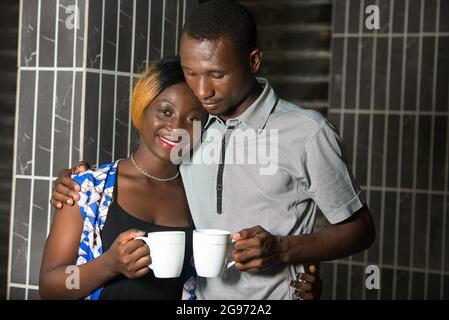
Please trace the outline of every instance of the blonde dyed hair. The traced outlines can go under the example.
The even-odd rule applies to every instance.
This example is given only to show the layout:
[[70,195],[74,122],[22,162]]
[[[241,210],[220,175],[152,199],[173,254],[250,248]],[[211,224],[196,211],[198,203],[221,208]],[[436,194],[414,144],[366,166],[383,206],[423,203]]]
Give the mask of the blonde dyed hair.
[[173,58],[165,58],[156,62],[151,63],[136,81],[134,87],[132,95],[131,112],[131,117],[134,125],[137,130],[141,131],[145,112],[151,103],[162,91],[171,86],[178,83],[185,82],[184,75],[180,63],[179,58],[175,57]]

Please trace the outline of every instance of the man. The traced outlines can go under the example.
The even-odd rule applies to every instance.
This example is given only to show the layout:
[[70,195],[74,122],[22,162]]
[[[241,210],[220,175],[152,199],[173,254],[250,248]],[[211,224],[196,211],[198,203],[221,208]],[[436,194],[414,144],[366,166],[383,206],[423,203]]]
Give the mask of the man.
[[[198,278],[196,295],[200,299],[294,299],[293,291],[286,282],[299,271],[304,271],[302,263],[341,258],[364,250],[370,246],[376,236],[372,220],[361,191],[344,160],[342,141],[333,125],[319,113],[301,108],[278,98],[266,80],[255,77],[262,60],[262,53],[257,47],[257,32],[253,17],[245,7],[229,0],[212,0],[201,5],[193,12],[184,26],[180,47],[181,62],[187,83],[210,115],[204,131],[202,147],[193,154],[192,163],[184,163],[180,168],[191,212],[196,228],[212,228],[228,230],[234,233],[235,244],[232,256],[236,262],[235,267],[226,270],[220,278]],[[261,164],[248,163],[238,164],[228,163],[229,143],[237,133],[252,131],[259,135],[272,130],[276,131],[277,141],[276,171],[267,175],[261,174]],[[332,224],[317,233],[311,234],[318,206]],[[209,164],[201,162],[204,150],[221,149],[220,162]],[[68,195],[72,192],[59,183],[53,195],[53,203],[67,199],[61,193]],[[212,139],[211,134],[221,132],[223,140]],[[59,179],[63,184],[74,186],[64,177]]]

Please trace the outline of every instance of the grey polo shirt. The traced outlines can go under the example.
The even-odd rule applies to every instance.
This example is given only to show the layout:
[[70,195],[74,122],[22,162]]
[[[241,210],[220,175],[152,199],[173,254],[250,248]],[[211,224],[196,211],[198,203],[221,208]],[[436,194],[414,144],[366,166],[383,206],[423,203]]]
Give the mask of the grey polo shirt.
[[[194,151],[190,163],[183,163],[180,168],[192,216],[197,229],[210,228],[227,230],[235,233],[242,229],[259,225],[274,235],[295,235],[312,233],[317,207],[322,211],[331,224],[345,220],[362,207],[365,202],[360,188],[355,181],[345,161],[342,141],[333,125],[318,112],[307,110],[278,98],[269,83],[264,79],[258,78],[259,84],[265,88],[256,101],[242,115],[224,122],[215,116],[210,116],[203,133],[201,146]],[[293,292],[287,283],[298,272],[304,270],[302,264],[286,266],[277,272],[269,274],[256,274],[240,271],[232,267],[217,278],[206,278],[198,277],[196,295],[200,299],[293,299]]]

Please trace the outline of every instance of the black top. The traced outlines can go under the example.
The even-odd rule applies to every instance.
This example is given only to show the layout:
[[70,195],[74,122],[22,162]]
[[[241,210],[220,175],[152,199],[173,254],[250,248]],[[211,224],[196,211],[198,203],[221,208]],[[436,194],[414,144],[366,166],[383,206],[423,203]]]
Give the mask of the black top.
[[[177,278],[156,278],[152,270],[143,277],[136,279],[129,279],[123,275],[120,275],[105,284],[105,285],[99,300],[175,300],[180,300],[182,296],[183,285],[185,280],[185,274],[192,257],[192,232],[194,228],[192,223],[186,227],[168,227],[146,222],[131,215],[121,208],[115,200],[110,206],[106,221],[101,233],[104,252],[109,249],[112,244],[119,234],[130,229],[142,230],[147,232],[170,231],[185,231],[186,235],[186,239],[184,263],[181,275]],[[116,199],[116,194],[117,188],[115,188],[114,197]]]

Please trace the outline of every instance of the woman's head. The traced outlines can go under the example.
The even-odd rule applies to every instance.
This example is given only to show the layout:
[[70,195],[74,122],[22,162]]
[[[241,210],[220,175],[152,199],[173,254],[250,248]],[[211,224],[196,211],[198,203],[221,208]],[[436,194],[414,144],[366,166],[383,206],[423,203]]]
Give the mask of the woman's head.
[[183,129],[189,133],[191,145],[193,145],[193,126],[195,121],[199,121],[204,122],[207,118],[207,114],[200,103],[195,96],[186,83],[182,69],[178,58],[166,58],[151,64],[136,82],[133,93],[131,110],[133,123],[140,133],[142,142],[149,148],[161,156],[166,157],[179,140],[171,138],[171,134],[175,132],[179,129]]

